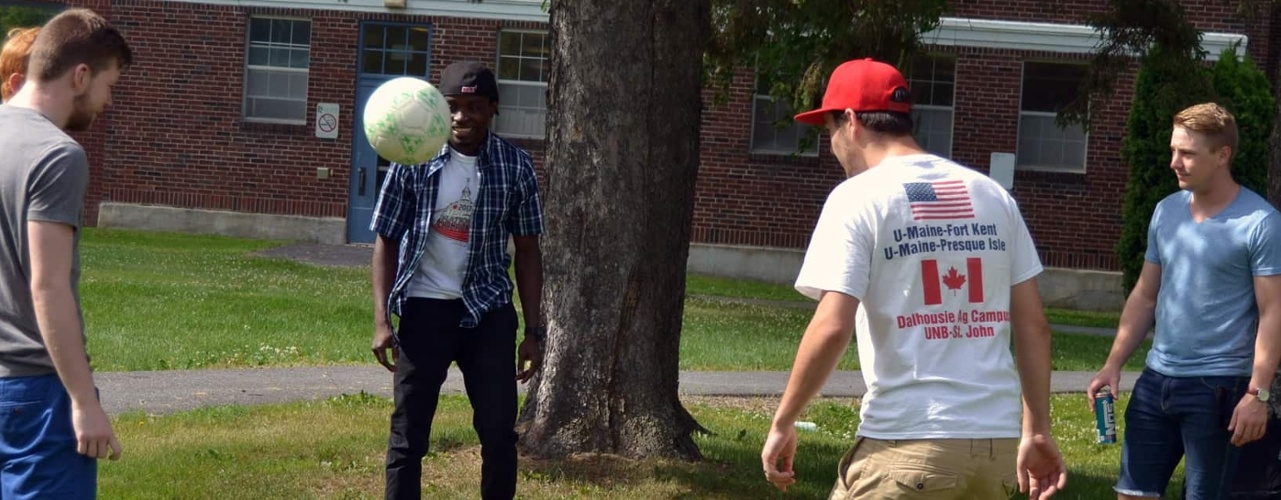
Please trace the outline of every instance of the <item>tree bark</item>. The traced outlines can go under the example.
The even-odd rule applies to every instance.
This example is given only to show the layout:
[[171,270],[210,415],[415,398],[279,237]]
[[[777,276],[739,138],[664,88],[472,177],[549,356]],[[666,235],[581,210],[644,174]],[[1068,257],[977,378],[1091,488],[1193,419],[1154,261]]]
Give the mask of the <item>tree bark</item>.
[[680,403],[678,393],[680,331],[699,151],[702,57],[710,31],[709,0],[639,0],[617,1],[553,0],[550,15],[552,50],[548,105],[548,141],[544,189],[547,224],[544,247],[546,308],[549,328],[544,367],[529,392],[521,418],[521,446],[526,454],[554,459],[580,453],[608,453],[634,458],[698,459],[701,455],[691,436],[700,427]]

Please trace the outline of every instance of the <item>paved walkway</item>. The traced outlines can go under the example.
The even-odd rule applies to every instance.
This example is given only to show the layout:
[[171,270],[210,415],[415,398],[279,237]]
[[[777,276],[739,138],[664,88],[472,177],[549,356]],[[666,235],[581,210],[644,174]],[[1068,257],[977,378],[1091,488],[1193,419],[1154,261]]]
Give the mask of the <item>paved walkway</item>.
[[[138,410],[150,413],[167,413],[214,405],[243,405],[279,403],[363,392],[386,397],[391,397],[392,375],[379,365],[366,365],[319,367],[132,372],[99,372],[95,376],[106,410],[112,414]],[[688,372],[681,372],[679,392],[686,395],[713,396],[778,397],[787,383],[788,372]],[[364,245],[316,245],[300,244],[273,248],[260,253],[265,256],[298,260],[319,265],[344,266],[366,266],[371,260],[371,247]],[[832,397],[861,397],[866,390],[860,371],[835,372],[825,387],[822,395]],[[1093,372],[1054,372],[1051,391],[1059,393],[1083,392]],[[702,297],[708,299],[788,307],[812,308],[814,303],[802,301],[762,301],[713,297]],[[461,375],[455,369],[450,371],[443,392],[447,394],[463,394]],[[1059,325],[1054,328],[1059,331],[1105,335],[1115,334],[1113,329],[1085,328]],[[1122,379],[1121,390],[1130,390],[1134,374]]]
[[[391,397],[392,375],[380,366],[372,365],[321,367],[131,372],[101,372],[94,375],[106,410],[110,415],[133,410],[159,414],[188,410],[204,406],[270,404],[364,392],[385,397]],[[753,396],[776,397],[782,393],[788,377],[788,372],[681,372],[680,393],[687,395],[712,396]],[[829,397],[861,397],[866,390],[859,371],[844,371],[833,374],[822,393]],[[1093,372],[1054,372],[1051,390],[1058,393],[1083,392]],[[451,369],[442,392],[446,394],[463,394],[461,374]],[[1121,383],[1122,390],[1130,390],[1135,374],[1126,374]]]

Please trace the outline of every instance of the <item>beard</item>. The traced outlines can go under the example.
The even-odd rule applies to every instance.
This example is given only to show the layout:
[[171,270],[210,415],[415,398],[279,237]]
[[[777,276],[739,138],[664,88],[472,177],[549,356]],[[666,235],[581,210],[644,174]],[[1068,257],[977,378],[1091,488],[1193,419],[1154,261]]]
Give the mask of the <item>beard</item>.
[[98,113],[91,108],[89,104],[87,95],[76,96],[73,107],[73,110],[66,123],[64,130],[76,132],[81,132],[86,131],[93,125]]

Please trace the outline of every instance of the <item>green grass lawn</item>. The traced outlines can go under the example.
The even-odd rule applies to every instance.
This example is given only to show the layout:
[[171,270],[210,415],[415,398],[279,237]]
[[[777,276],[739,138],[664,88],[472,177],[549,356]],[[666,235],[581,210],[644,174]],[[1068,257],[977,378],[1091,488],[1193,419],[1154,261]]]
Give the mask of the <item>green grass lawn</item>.
[[[126,450],[122,461],[101,463],[100,494],[103,499],[234,498],[310,499],[315,498],[380,498],[382,491],[382,463],[391,404],[387,399],[363,395],[348,395],[321,401],[275,406],[210,408],[162,417],[131,413],[116,418],[116,430]],[[519,482],[520,498],[610,499],[651,498],[765,498],[824,499],[835,479],[835,465],[851,442],[859,417],[849,402],[823,401],[813,404],[803,418],[817,423],[818,431],[802,432],[796,467],[799,481],[786,495],[778,495],[760,476],[759,450],[776,400],[706,398],[685,401],[692,413],[712,434],[695,436],[706,460],[698,463],[636,462],[607,457],[586,457],[563,461],[521,460]],[[470,426],[471,411],[463,397],[444,396],[434,424],[431,454],[424,460],[424,498],[478,497],[479,467],[478,441]],[[1081,395],[1053,397],[1054,429],[1069,466],[1069,486],[1056,499],[1109,499],[1119,459],[1119,445],[1095,445],[1092,417]],[[1170,491],[1177,496],[1181,471]],[[1127,398],[1120,399],[1117,409],[1121,413]]]
[[[750,299],[762,301],[781,301],[811,303],[811,300],[799,294],[791,285],[767,283],[745,280],[737,280],[707,276],[691,275],[687,277],[687,294],[693,296],[711,296]],[[1063,309],[1047,308],[1045,312],[1048,319],[1053,324],[1108,328],[1115,328],[1119,322],[1119,312],[1076,311]]]
[[[82,242],[82,291],[90,350],[96,370],[112,371],[368,363],[372,316],[367,268],[324,267],[254,256],[254,252],[282,244],[274,242],[148,232],[87,229]],[[710,295],[781,301],[802,299],[789,286],[690,276],[681,347],[681,368],[689,370],[788,370],[812,310],[769,303],[745,304],[699,298]],[[1096,370],[1106,356],[1112,339],[1098,336],[1056,334],[1053,368],[1061,370]],[[857,358],[851,350],[840,369],[858,369]],[[1142,351],[1132,358],[1130,369],[1142,366]]]
[[240,366],[369,362],[369,343],[372,327],[368,271],[360,269],[326,268],[275,259],[251,257],[250,253],[279,243],[190,235],[88,229],[82,242],[82,293],[89,347],[98,370],[145,370]]

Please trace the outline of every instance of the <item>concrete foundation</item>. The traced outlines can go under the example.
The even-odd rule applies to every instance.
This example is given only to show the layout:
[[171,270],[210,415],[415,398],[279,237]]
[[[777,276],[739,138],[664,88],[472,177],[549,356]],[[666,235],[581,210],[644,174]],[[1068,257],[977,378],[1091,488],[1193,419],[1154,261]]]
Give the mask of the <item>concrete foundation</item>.
[[241,238],[286,240],[338,245],[346,244],[346,220],[342,218],[332,218],[261,214],[116,203],[107,202],[99,206],[98,227],[134,229],[202,234],[211,234]]
[[[692,244],[686,270],[691,273],[785,284],[793,283],[803,262],[804,252],[800,250],[723,245]],[[1048,268],[1037,279],[1043,302],[1048,307],[1079,310],[1106,311],[1119,311],[1124,303],[1120,273],[1058,268]]]

